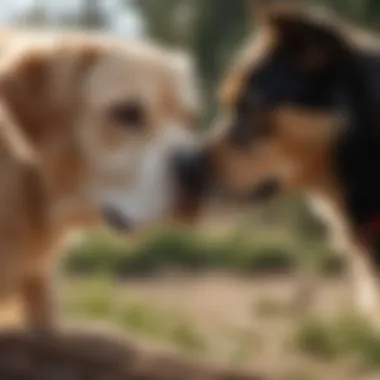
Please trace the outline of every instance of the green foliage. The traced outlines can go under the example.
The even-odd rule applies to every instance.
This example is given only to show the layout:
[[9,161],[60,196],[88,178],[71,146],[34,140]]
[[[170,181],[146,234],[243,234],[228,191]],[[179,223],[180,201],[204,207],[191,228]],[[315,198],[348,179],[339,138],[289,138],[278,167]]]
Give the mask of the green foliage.
[[253,308],[253,312],[259,316],[265,318],[265,319],[275,317],[281,317],[285,315],[289,311],[289,307],[281,300],[273,298],[264,298],[255,302]]
[[115,291],[110,280],[95,277],[90,280],[84,279],[73,282],[72,287],[68,289],[67,311],[70,316],[82,318],[86,320],[107,320],[116,323],[127,331],[137,333],[147,337],[156,339],[162,341],[170,342],[183,351],[191,353],[195,353],[203,351],[206,347],[206,339],[186,317],[158,309],[154,305],[139,301],[128,300],[128,298],[121,302],[118,298],[117,307],[113,307],[112,298],[114,291]]
[[170,333],[170,340],[177,346],[188,352],[198,352],[203,351],[206,347],[206,343],[204,338],[190,322],[186,320],[180,320],[175,324]]
[[191,322],[179,316],[171,315],[167,312],[159,311],[150,305],[139,303],[125,304],[116,316],[116,321],[127,330],[136,332],[147,336],[165,340],[172,343],[179,348],[185,351],[194,353],[202,351],[206,345],[205,339],[200,332],[198,332]]
[[205,94],[205,121],[211,121],[216,109],[215,94],[215,87],[227,63],[233,56],[232,52],[238,45],[241,39],[246,33],[248,28],[247,15],[244,6],[244,0],[229,0],[222,3],[218,0],[135,0],[134,5],[146,22],[148,33],[157,40],[173,46],[185,48],[194,54],[204,86]]
[[348,354],[353,353],[357,356],[361,367],[366,370],[380,370],[380,335],[371,327],[369,325],[359,318],[354,316],[346,316],[340,320],[336,327],[337,340],[339,341],[342,351]]
[[135,0],[134,4],[139,13],[142,15],[146,23],[146,28],[149,34],[159,41],[176,46],[186,46],[191,35],[189,22],[191,19],[192,8],[189,8],[189,2],[185,0],[163,0],[159,1],[153,0]]
[[154,337],[161,337],[164,335],[167,328],[165,318],[161,315],[151,306],[136,302],[123,305],[121,309],[116,316],[116,321],[122,326],[128,330]]
[[336,359],[339,354],[339,348],[330,328],[321,322],[313,320],[309,320],[299,327],[299,329],[296,333],[295,340],[297,348],[302,352],[320,359],[329,360]]
[[252,355],[262,353],[265,346],[265,338],[255,331],[250,329],[242,328],[244,329],[239,329],[231,336],[229,340],[231,348],[231,352],[230,363],[234,366],[238,366],[247,364],[252,357]]
[[106,233],[100,232],[88,236],[84,243],[71,249],[66,257],[64,264],[64,269],[68,274],[84,275],[93,274],[123,277],[131,275],[149,275],[164,269],[173,269],[191,271],[214,269],[229,270],[252,274],[272,274],[289,273],[296,270],[309,255],[313,256],[312,266],[323,273],[338,272],[342,266],[341,262],[329,252],[322,243],[312,245],[306,254],[302,244],[297,245],[297,241],[290,236],[277,236],[261,229],[247,236],[220,237],[216,241],[211,241],[191,233],[173,230],[155,234],[136,246],[118,243]]
[[111,301],[112,289],[110,281],[105,278],[96,278],[95,280],[89,281],[88,280],[84,281],[84,286],[81,284],[75,284],[75,288],[69,290],[70,297],[67,301],[67,309],[69,313],[78,317],[81,317],[99,320],[108,316],[112,311],[112,305]]
[[324,360],[329,360],[345,358],[354,358],[363,370],[380,370],[380,335],[373,330],[368,323],[355,316],[347,315],[330,322],[323,322],[316,320],[305,321],[299,328],[295,336],[295,343],[297,348],[305,354]]
[[[251,26],[250,13],[245,7],[245,0],[226,0],[222,2],[218,0],[134,0],[134,5],[143,17],[146,23],[148,33],[159,41],[172,45],[186,48],[193,53],[197,61],[206,92],[206,121],[211,120],[216,110],[215,95],[215,87],[226,67],[230,62],[236,49],[240,47]],[[378,0],[309,0],[310,3],[322,4],[329,7],[353,21],[359,24],[380,30],[380,4]]]
[[378,0],[311,0],[311,2],[318,4],[323,4],[334,10],[338,13],[344,16],[355,23],[359,24],[378,30],[380,27],[380,19],[379,15],[380,7]]
[[64,263],[66,270],[70,273],[79,273],[83,275],[95,273],[100,273],[107,274],[114,273],[122,257],[126,255],[125,247],[117,244],[116,240],[104,231],[99,232],[97,231],[87,235],[86,238],[80,245],[76,246],[69,251],[68,259]]

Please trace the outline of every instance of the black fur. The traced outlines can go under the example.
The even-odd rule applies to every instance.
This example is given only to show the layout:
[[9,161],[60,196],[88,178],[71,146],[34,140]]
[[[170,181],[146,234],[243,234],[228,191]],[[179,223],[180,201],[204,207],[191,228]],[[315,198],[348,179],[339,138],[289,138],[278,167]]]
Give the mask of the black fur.
[[261,67],[255,69],[247,78],[246,84],[236,104],[234,125],[231,131],[231,141],[239,147],[251,147],[257,138],[266,137],[272,130],[268,119],[264,115],[279,106],[286,104],[294,104],[310,108],[330,111],[338,107],[346,107],[344,80],[345,75],[338,66],[332,67],[318,71],[308,72],[301,72],[289,63],[282,53],[272,55]]
[[380,160],[380,55],[364,54],[353,57],[346,81],[346,89],[347,97],[351,111],[350,123],[347,132],[342,138],[336,151],[336,173],[344,188],[347,210],[353,224],[366,235],[368,229],[368,238],[371,245],[373,264],[380,270],[380,231],[371,231],[371,224],[380,214],[380,178],[379,174]]
[[380,177],[378,173],[380,165],[380,132],[379,128],[380,116],[380,53],[378,57],[371,55],[360,55],[353,57],[347,72],[345,83],[347,102],[351,113],[347,131],[341,140],[336,151],[336,169],[338,177],[346,188],[347,207],[353,222],[358,226],[368,223],[371,219],[380,214]]
[[[347,118],[346,132],[341,137],[335,151],[334,171],[343,188],[347,210],[353,225],[357,228],[365,227],[371,220],[380,215],[380,77],[380,50],[378,55],[371,53],[348,53],[331,65],[319,70],[308,72],[297,71],[280,52],[271,56],[263,66],[250,74],[235,110],[235,120],[231,135],[232,142],[241,148],[251,147],[259,138],[268,136],[271,132],[271,126],[264,116],[265,112],[282,104],[296,104],[327,111],[343,111]],[[373,240],[373,259],[380,268],[380,231],[378,231],[379,239]]]

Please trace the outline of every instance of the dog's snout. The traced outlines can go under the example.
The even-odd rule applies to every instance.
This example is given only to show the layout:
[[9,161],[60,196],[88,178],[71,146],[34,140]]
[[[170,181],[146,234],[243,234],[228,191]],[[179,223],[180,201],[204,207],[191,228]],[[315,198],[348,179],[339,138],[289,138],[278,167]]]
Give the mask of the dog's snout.
[[264,180],[261,184],[254,188],[249,197],[251,201],[264,201],[269,199],[276,195],[279,192],[280,188],[280,181],[276,178],[270,178],[265,181]]
[[132,221],[129,219],[118,210],[116,208],[108,206],[106,206],[102,208],[102,213],[104,218],[106,222],[111,228],[116,230],[119,231],[126,231],[132,228]]
[[182,190],[191,195],[199,196],[203,194],[206,189],[208,180],[208,166],[209,168],[207,157],[201,150],[189,150],[180,152],[173,156],[173,166],[178,184]]

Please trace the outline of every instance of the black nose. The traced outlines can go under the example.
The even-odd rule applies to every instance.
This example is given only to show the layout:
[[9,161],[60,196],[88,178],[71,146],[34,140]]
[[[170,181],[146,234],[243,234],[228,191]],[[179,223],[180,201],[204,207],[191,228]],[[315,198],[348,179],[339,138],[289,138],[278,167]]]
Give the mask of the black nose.
[[275,196],[280,190],[281,185],[280,181],[276,178],[269,178],[254,188],[250,195],[250,200],[253,201],[263,201],[268,200]]
[[209,167],[207,158],[205,153],[199,150],[189,150],[185,151],[179,152],[173,157],[173,166],[177,182],[180,190],[191,196],[200,196],[206,191],[209,175]]

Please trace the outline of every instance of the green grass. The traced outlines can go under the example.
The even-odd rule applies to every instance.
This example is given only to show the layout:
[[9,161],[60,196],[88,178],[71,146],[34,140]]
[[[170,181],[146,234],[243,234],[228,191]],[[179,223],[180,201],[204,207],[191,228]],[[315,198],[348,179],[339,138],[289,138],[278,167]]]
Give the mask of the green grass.
[[286,315],[289,311],[289,307],[284,301],[272,298],[264,298],[253,303],[253,312],[254,314],[264,318],[279,317]]
[[340,352],[337,342],[333,333],[330,328],[330,327],[319,321],[315,320],[308,320],[299,327],[295,334],[295,344],[298,350],[303,353],[322,360],[328,360],[330,361],[335,359],[339,356]]
[[186,320],[177,321],[171,329],[170,334],[170,339],[176,346],[181,348],[185,351],[190,352],[201,352],[205,350],[207,346],[206,340],[202,334],[195,328],[191,322]]
[[[211,349],[213,342],[204,331],[200,330],[196,324],[185,316],[175,311],[159,307],[154,304],[131,298],[127,296],[114,302],[115,286],[107,277],[89,279],[73,280],[67,288],[67,312],[69,316],[78,317],[85,320],[94,320],[109,321],[117,324],[126,330],[157,341],[171,344],[184,352],[197,355],[201,355]],[[380,335],[375,333],[366,322],[356,316],[346,314],[330,321],[324,321],[316,319],[304,319],[299,321],[298,326],[291,336],[291,346],[297,353],[314,359],[319,362],[336,363],[349,360],[359,372],[380,372]],[[256,334],[252,331],[243,329],[235,332],[231,335],[226,331],[224,336],[228,341],[231,348],[229,359],[233,365],[244,364],[249,358],[262,351],[265,340],[260,334]],[[271,299],[264,299],[258,304],[264,316],[280,315],[283,306]]]
[[163,337],[165,334],[167,329],[165,317],[152,307],[141,303],[134,302],[132,303],[123,305],[123,306],[116,315],[115,318],[118,324],[127,330],[158,338]]
[[355,358],[361,370],[380,371],[380,335],[373,330],[366,322],[355,316],[346,315],[336,320],[328,323],[315,320],[304,321],[296,332],[294,340],[297,349],[306,354],[321,360],[337,360],[347,358]]
[[76,317],[84,317],[92,319],[100,319],[109,317],[112,313],[112,297],[113,289],[112,282],[104,277],[76,282],[69,287],[68,292],[69,294],[66,303],[67,313]]
[[122,310],[118,315],[116,321],[127,330],[142,334],[146,336],[169,342],[184,351],[194,353],[200,352],[204,350],[206,346],[206,341],[202,334],[199,332],[191,322],[185,319],[167,312],[158,310],[153,307],[140,303],[133,303],[124,306]]
[[129,332],[134,332],[146,337],[174,344],[177,348],[190,353],[195,353],[203,351],[207,345],[206,339],[189,320],[175,313],[159,309],[153,305],[138,301],[126,299],[120,306],[120,299],[116,308],[112,301],[113,290],[112,282],[104,278],[88,280],[76,281],[68,290],[68,295],[66,304],[67,312],[70,316],[88,320],[107,320],[115,323]]
[[327,249],[323,243],[312,243],[307,247],[290,234],[274,234],[259,228],[248,233],[223,236],[212,239],[189,232],[178,230],[167,230],[151,235],[145,240],[136,245],[120,242],[104,231],[97,231],[88,235],[83,244],[71,248],[66,256],[63,266],[66,273],[77,275],[111,275],[121,277],[133,275],[149,275],[167,267],[190,271],[195,271],[213,269],[222,269],[251,274],[267,274],[290,273],[296,270],[302,262],[313,260],[312,267],[323,273],[339,273],[342,268],[342,261],[338,259]]
[[230,361],[231,365],[238,366],[247,364],[254,354],[260,353],[263,349],[264,345],[263,337],[259,334],[251,330],[244,329],[240,329],[234,333],[230,340],[231,348],[232,346]]

